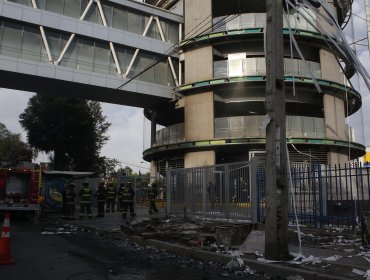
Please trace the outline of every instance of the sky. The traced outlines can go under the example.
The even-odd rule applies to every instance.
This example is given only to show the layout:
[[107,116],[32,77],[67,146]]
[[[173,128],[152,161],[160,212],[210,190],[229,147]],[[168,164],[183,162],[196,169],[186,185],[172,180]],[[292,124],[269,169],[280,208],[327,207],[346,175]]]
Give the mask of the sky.
[[[144,149],[144,134],[146,144],[148,141],[148,121],[144,121],[143,110],[139,108],[110,104],[106,103],[102,103],[103,112],[107,119],[112,124],[107,133],[110,138],[101,151],[101,155],[106,157],[119,159],[122,167],[129,166],[136,172],[140,171],[143,173],[149,171],[149,164],[142,159],[142,153]],[[21,127],[19,123],[19,115],[23,112],[27,105],[28,100],[35,93],[10,90],[0,88],[0,122],[4,124],[11,132],[21,134],[22,141],[27,141],[26,137],[26,133]],[[370,114],[370,95],[363,82],[359,79],[355,77],[352,81],[357,89],[363,97],[363,106],[361,111],[348,120],[349,124],[356,128],[356,141],[370,147],[370,118],[366,117]],[[356,40],[367,37],[366,23],[362,18],[366,18],[364,11],[364,4],[363,0],[355,0],[353,7],[355,32],[354,36]],[[370,72],[370,64],[369,53],[366,40],[359,42],[367,46],[358,46],[357,51],[361,62],[365,64],[366,69]],[[35,162],[48,162],[48,157],[44,154],[40,154],[37,158]],[[347,32],[347,36],[352,37],[351,32]],[[353,39],[349,38],[350,43]]]

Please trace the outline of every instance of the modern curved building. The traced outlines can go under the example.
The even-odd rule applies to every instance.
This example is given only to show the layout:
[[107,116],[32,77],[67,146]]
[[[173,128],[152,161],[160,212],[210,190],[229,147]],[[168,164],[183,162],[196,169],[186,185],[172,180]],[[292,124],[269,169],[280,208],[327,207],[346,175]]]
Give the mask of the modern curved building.
[[[266,14],[266,0],[233,1],[213,0],[187,0],[182,3],[184,11],[184,24],[182,30],[182,39],[175,49],[179,53],[180,61],[179,86],[174,89],[174,100],[158,107],[145,110],[145,116],[152,122],[151,147],[144,151],[144,159],[152,163],[152,172],[163,173],[168,168],[194,167],[247,160],[252,156],[265,150],[265,129],[267,122],[265,111],[266,66],[265,62],[264,37]],[[355,141],[352,130],[346,123],[346,119],[361,108],[361,95],[346,82],[355,74],[354,66],[337,50],[335,45],[342,47],[336,36],[338,31],[312,12],[299,7],[299,13],[294,9],[289,11],[288,20],[284,19],[284,51],[286,114],[286,135],[291,161],[297,162],[342,163],[365,154],[365,147]],[[336,0],[331,6],[340,26],[344,27],[351,13],[352,0]],[[290,29],[299,48],[292,48]],[[152,1],[152,4],[170,2],[175,1]],[[326,35],[318,32],[316,27],[325,30]],[[324,14],[322,6],[319,10]]]

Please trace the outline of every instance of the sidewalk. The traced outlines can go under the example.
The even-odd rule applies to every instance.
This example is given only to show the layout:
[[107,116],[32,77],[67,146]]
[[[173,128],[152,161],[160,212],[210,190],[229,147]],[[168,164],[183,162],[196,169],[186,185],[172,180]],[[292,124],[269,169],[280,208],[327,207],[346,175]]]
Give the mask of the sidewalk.
[[[122,212],[106,213],[104,218],[96,218],[96,209],[93,209],[93,218],[91,219],[64,221],[55,216],[60,222],[87,228],[103,233],[116,233],[122,238],[128,238],[136,242],[141,245],[150,245],[176,253],[189,256],[193,258],[217,262],[226,265],[232,261],[240,258],[244,263],[244,265],[250,269],[284,279],[291,276],[301,276],[295,279],[370,279],[359,274],[366,273],[370,268],[370,252],[363,252],[361,256],[361,250],[358,244],[351,244],[344,249],[340,247],[334,249],[322,248],[323,244],[312,244],[302,248],[302,253],[305,258],[301,259],[297,262],[270,262],[266,260],[259,254],[246,254],[242,255],[238,254],[238,250],[241,246],[232,246],[237,250],[220,250],[220,248],[213,248],[194,245],[183,245],[173,240],[166,240],[166,235],[161,238],[146,238],[143,234],[147,228],[153,228],[153,232],[161,232],[153,226],[160,224],[166,224],[167,228],[171,226],[171,219],[166,219],[165,209],[162,208],[157,214],[151,215],[147,212],[147,207],[136,206],[135,210],[137,214],[135,219],[122,219]],[[290,243],[289,248],[291,253],[299,253],[299,247]],[[132,228],[139,228],[133,232]],[[195,231],[188,230],[189,234]],[[179,227],[174,224],[173,227]]]

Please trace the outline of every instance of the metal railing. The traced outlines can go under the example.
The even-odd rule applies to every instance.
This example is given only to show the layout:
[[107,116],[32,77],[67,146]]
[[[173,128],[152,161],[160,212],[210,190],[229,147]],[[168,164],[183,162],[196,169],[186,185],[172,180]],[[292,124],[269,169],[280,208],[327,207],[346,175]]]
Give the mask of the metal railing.
[[249,162],[238,163],[209,166],[197,168],[191,168],[172,170],[168,171],[167,176],[167,209],[170,215],[176,215],[193,216],[201,218],[217,220],[225,220],[234,222],[243,221],[251,221],[252,217],[250,196],[249,173]]
[[[222,220],[230,222],[254,222],[265,223],[265,170],[263,156],[246,162],[191,168],[171,170],[167,172],[167,210],[170,215],[189,216],[197,218],[216,220]],[[294,206],[296,210],[299,223],[312,227],[345,227],[350,228],[356,226],[362,211],[370,211],[370,167],[364,167],[359,164],[352,164],[328,166],[322,165],[309,165],[297,162],[292,164],[291,173],[292,188],[288,178],[288,184],[290,191],[289,218],[290,223],[295,223]]]

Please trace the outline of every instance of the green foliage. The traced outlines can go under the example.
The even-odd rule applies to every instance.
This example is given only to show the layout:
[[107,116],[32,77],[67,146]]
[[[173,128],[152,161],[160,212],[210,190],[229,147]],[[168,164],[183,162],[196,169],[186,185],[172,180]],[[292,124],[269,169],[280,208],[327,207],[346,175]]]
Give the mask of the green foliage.
[[104,161],[99,155],[101,149],[109,138],[106,134],[110,124],[103,115],[100,103],[96,102],[73,98],[58,97],[51,94],[37,94],[29,100],[28,105],[24,112],[20,116],[20,122],[22,126],[27,132],[28,141],[30,145],[39,151],[43,151],[47,153],[53,153],[52,162],[54,169],[59,170],[92,171],[99,172]]
[[31,148],[27,144],[20,140],[20,134],[16,134],[12,133],[8,130],[4,124],[0,123],[0,162],[7,162],[14,167],[19,161],[32,161],[32,156],[33,154]]

